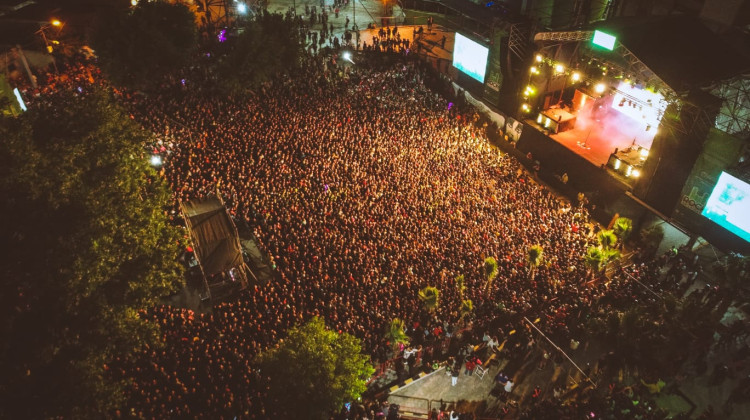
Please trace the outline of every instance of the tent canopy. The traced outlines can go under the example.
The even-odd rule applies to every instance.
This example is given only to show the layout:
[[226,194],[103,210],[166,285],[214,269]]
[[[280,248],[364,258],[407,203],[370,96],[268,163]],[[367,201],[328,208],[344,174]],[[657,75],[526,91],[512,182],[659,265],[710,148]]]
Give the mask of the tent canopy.
[[182,210],[193,239],[197,257],[201,263],[203,270],[207,276],[224,272],[244,264],[239,238],[236,230],[221,201],[215,197],[206,198],[182,203]]

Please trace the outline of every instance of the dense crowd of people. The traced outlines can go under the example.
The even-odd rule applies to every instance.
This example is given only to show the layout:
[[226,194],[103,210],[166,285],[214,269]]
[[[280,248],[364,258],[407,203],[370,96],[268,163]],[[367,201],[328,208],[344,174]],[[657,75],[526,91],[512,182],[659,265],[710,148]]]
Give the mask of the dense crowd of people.
[[[615,307],[627,307],[634,297],[654,301],[651,289],[678,291],[682,272],[665,286],[659,272],[668,261],[648,261],[616,272],[610,281],[593,281],[582,260],[587,248],[597,242],[585,207],[560,198],[536,182],[517,161],[490,146],[485,128],[472,108],[455,104],[426,87],[424,78],[431,77],[417,62],[399,60],[382,68],[339,67],[329,58],[307,55],[301,71],[262,86],[249,97],[220,97],[194,79],[158,94],[122,96],[135,120],[158,135],[159,142],[153,150],[164,157],[163,173],[174,193],[176,220],[179,202],[220,192],[234,218],[250,225],[256,240],[275,268],[273,281],[251,286],[233,300],[215,305],[207,314],[162,305],[142,315],[162,328],[165,347],[144,349],[136,358],[115,361],[107,367],[115,377],[128,381],[128,412],[117,412],[117,416],[217,418],[221,417],[280,418],[282,408],[267,402],[264,376],[252,369],[252,358],[284,337],[286,330],[314,316],[322,317],[331,329],[356,335],[376,366],[397,355],[383,334],[393,318],[404,319],[413,345],[425,347],[418,357],[427,366],[449,359],[463,343],[491,342],[490,351],[505,340],[505,356],[526,355],[535,335],[522,318],[538,319],[537,328],[561,344],[586,339],[589,318],[603,317]],[[421,312],[418,291],[428,285],[440,289],[440,305],[435,313]],[[531,271],[526,254],[532,245],[542,246],[544,263]],[[382,405],[357,405],[358,418],[386,415]],[[489,282],[483,272],[485,257],[495,257],[499,274]],[[528,413],[560,413],[560,404],[537,404]],[[462,299],[472,299],[476,311],[468,317],[460,311]],[[461,329],[463,340],[452,346],[443,345]],[[456,285],[459,274],[465,277],[466,291]],[[93,65],[76,72],[90,75]]]

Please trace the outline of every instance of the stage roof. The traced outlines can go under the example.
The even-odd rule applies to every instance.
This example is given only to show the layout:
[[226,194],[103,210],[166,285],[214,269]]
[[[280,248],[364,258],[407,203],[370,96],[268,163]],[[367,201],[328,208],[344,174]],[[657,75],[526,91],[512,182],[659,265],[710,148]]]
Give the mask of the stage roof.
[[236,230],[221,201],[214,197],[209,197],[204,199],[182,203],[182,208],[194,240],[194,244],[198,258],[206,275],[210,275],[225,272],[232,268],[244,264],[239,240]]
[[710,30],[700,19],[687,16],[658,16],[649,18],[627,18],[597,23],[591,30],[598,29],[612,34],[643,63],[658,75],[664,82],[677,91],[688,90],[695,87],[702,86],[750,71],[750,40],[747,34],[739,32],[729,32],[719,35]]

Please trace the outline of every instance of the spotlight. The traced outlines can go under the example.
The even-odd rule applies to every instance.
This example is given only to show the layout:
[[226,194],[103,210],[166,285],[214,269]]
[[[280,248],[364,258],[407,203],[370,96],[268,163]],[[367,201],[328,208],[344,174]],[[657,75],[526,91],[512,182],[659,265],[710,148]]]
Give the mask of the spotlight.
[[557,64],[556,63],[555,68],[556,73],[563,73],[565,69],[563,65],[561,64]]
[[542,62],[543,58],[541,54],[537,54],[536,57],[536,61],[538,62]]
[[594,89],[596,93],[601,94],[606,90],[606,85],[603,83],[599,83],[595,85]]
[[525,112],[529,112],[530,110],[530,108],[528,104],[524,103],[522,106],[523,111]]
[[631,174],[633,177],[638,178],[640,175],[640,171],[638,169],[634,169]]
[[158,167],[162,165],[162,159],[160,155],[156,154],[155,154],[151,156],[150,160],[150,164],[155,167]]
[[533,65],[530,69],[530,71],[532,74],[536,74],[538,71],[538,69],[534,66]]
[[237,12],[242,15],[245,15],[247,12],[247,6],[244,4],[246,3],[238,3],[237,6]]
[[572,80],[575,82],[576,82],[580,81],[581,77],[580,73],[578,72],[574,72],[571,76]]
[[644,148],[641,148],[639,152],[640,156],[644,159],[649,156],[649,150]]
[[52,25],[57,27],[61,25],[61,21],[57,19],[53,19],[51,22]]

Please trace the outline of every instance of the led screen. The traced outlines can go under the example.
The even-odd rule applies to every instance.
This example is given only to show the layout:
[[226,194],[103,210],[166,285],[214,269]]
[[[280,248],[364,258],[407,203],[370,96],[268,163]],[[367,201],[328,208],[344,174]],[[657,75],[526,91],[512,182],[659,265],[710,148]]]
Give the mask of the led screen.
[[594,33],[592,41],[593,44],[600,46],[609,50],[613,50],[616,42],[616,37],[597,30]]
[[717,183],[712,192],[703,210],[702,215],[713,221],[746,241],[750,242],[750,185],[724,172],[722,172]]
[[488,49],[456,32],[455,37],[453,60],[453,66],[474,79],[483,83],[484,81],[487,64]]

